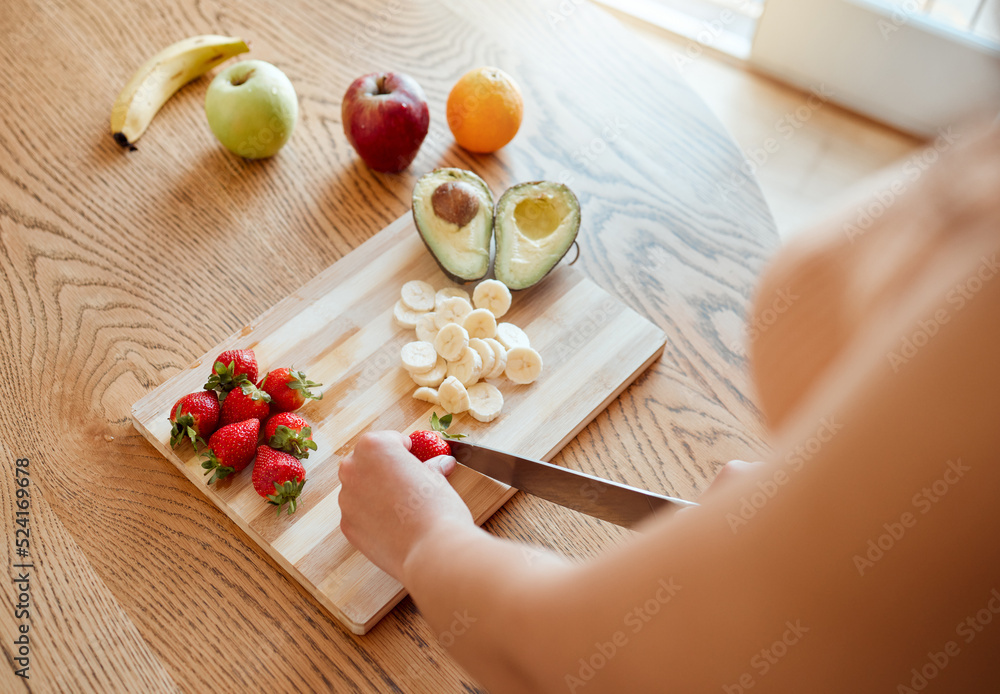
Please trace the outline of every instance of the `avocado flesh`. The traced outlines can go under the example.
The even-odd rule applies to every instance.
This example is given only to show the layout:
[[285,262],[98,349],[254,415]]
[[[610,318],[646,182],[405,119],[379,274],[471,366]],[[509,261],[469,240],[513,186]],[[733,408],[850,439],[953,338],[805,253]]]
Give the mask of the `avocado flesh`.
[[[462,283],[478,280],[486,276],[490,265],[490,248],[493,229],[493,212],[494,208],[492,194],[484,181],[472,172],[456,168],[442,168],[430,172],[421,177],[415,185],[412,198],[412,210],[415,224],[423,241],[445,274],[454,281]],[[464,194],[474,195],[479,206],[471,220],[460,226],[439,216],[433,202],[434,192],[441,186],[452,182],[463,183],[459,190]]]
[[556,182],[541,181],[519,184],[507,190],[497,203],[494,224],[496,239],[495,278],[513,290],[524,289],[538,283],[559,263],[576,239],[580,223],[580,209],[578,200],[567,186]]

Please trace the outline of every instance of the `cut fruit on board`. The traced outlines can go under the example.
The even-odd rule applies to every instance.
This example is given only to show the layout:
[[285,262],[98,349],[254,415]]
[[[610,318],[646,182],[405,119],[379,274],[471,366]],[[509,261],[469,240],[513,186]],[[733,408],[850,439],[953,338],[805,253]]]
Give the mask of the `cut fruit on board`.
[[[136,428],[200,490],[355,634],[364,634],[406,594],[401,585],[369,562],[345,540],[340,530],[338,464],[366,430],[389,429],[407,433],[424,428],[436,405],[411,398],[414,384],[399,364],[400,350],[414,335],[393,320],[393,309],[404,283],[417,279],[438,287],[453,286],[424,247],[409,215],[397,220],[236,333],[220,343],[134,404],[131,415]],[[528,387],[498,380],[504,403],[503,413],[491,423],[478,422],[468,412],[456,416],[452,427],[469,435],[469,440],[531,458],[549,460],[661,354],[666,339],[662,331],[574,269],[563,265],[537,286],[519,293],[506,319],[521,327],[547,362],[540,378]],[[253,491],[250,467],[208,487],[196,452],[188,443],[171,450],[169,410],[179,397],[201,388],[217,353],[232,348],[253,348],[263,370],[291,363],[323,385],[323,400],[310,401],[298,412],[309,421],[319,450],[303,461],[309,483],[304,486],[296,514],[280,516]],[[516,491],[459,465],[450,480],[470,508],[477,523],[483,523]]]

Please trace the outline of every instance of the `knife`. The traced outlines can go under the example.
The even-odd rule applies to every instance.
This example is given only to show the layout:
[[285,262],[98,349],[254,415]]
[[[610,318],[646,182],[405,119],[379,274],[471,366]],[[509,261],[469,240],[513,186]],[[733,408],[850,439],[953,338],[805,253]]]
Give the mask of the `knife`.
[[452,455],[461,464],[493,479],[520,490],[582,513],[626,527],[633,527],[651,515],[667,513],[688,506],[698,506],[693,502],[657,494],[544,462],[525,458],[487,447],[463,441],[450,440]]

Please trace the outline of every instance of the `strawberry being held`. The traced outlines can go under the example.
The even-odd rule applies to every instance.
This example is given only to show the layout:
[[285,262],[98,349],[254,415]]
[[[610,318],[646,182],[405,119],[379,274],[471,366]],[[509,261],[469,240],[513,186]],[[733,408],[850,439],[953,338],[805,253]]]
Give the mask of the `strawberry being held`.
[[277,451],[266,445],[260,445],[257,449],[257,456],[252,475],[253,488],[271,504],[277,506],[277,514],[280,514],[283,504],[288,503],[288,515],[294,513],[297,507],[297,501],[305,482],[305,470],[300,460],[285,452]]
[[441,455],[451,455],[451,447],[445,439],[459,439],[464,438],[465,434],[450,434],[446,432],[452,421],[451,413],[439,419],[435,411],[431,417],[431,430],[421,430],[415,431],[410,434],[411,445],[410,452],[422,462]]
[[246,382],[257,383],[258,366],[253,349],[226,350],[218,356],[213,364],[213,371],[204,387],[208,390],[216,390],[225,393]]
[[256,419],[263,423],[270,414],[270,396],[252,383],[246,381],[240,387],[230,391],[221,405],[220,416],[220,424],[226,425],[252,418]]
[[199,445],[204,445],[204,437],[208,437],[216,430],[219,421],[220,409],[217,394],[213,391],[202,390],[182,397],[177,401],[171,411],[169,418],[172,424],[170,442],[171,447],[176,447],[185,437],[189,438],[197,450]]
[[270,417],[266,422],[264,432],[264,441],[272,448],[283,451],[301,459],[308,458],[310,450],[317,450],[317,444],[312,440],[311,428],[307,421],[297,414],[289,412],[280,412]]
[[271,371],[261,380],[260,387],[270,395],[272,400],[271,410],[275,412],[293,411],[301,407],[307,399],[322,399],[322,394],[314,394],[309,390],[323,385],[322,384],[309,381],[304,372],[287,368],[280,368]]
[[260,423],[258,419],[252,418],[244,421],[237,422],[221,427],[209,438],[209,450],[202,454],[206,459],[202,464],[206,474],[214,472],[207,484],[223,479],[232,473],[242,471],[250,462],[254,456],[260,431]]

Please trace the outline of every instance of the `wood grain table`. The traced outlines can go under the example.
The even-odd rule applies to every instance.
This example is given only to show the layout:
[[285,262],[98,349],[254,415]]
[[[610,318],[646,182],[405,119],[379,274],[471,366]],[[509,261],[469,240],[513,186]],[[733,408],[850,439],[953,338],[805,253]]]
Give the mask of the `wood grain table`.
[[[595,282],[662,328],[669,339],[663,356],[555,458],[558,464],[686,498],[696,498],[726,459],[755,457],[767,450],[744,364],[742,322],[759,272],[778,242],[769,211],[731,139],[670,64],[654,58],[608,16],[585,2],[331,2],[318,0],[177,2],[31,0],[0,6],[3,88],[0,136],[0,452],[4,478],[0,493],[11,578],[3,582],[0,639],[5,659],[0,691],[247,692],[253,691],[450,692],[482,689],[450,658],[408,598],[363,638],[348,632],[131,427],[131,404],[406,211],[415,177],[437,165],[473,168],[498,192],[514,182],[544,178],[568,182],[584,207],[579,266]],[[187,86],[167,104],[132,153],[120,150],[107,131],[111,103],[134,69],[149,55],[177,39],[200,33],[240,35],[253,44],[249,57],[271,61],[287,73],[300,95],[301,117],[291,143],[270,161],[237,160],[216,143],[202,115],[207,77]],[[411,168],[400,175],[374,174],[358,161],[341,131],[340,98],[350,81],[367,71],[392,69],[412,74],[428,93],[432,131]],[[513,143],[494,156],[473,156],[455,146],[445,125],[444,104],[449,88],[468,68],[489,64],[504,68],[520,82],[526,103],[525,123]],[[518,494],[484,526],[494,534],[584,559],[628,538],[627,531]],[[29,679],[16,678],[19,627],[28,626]],[[17,469],[29,472],[30,513],[17,517]],[[16,555],[16,529],[31,530],[27,555]]]

